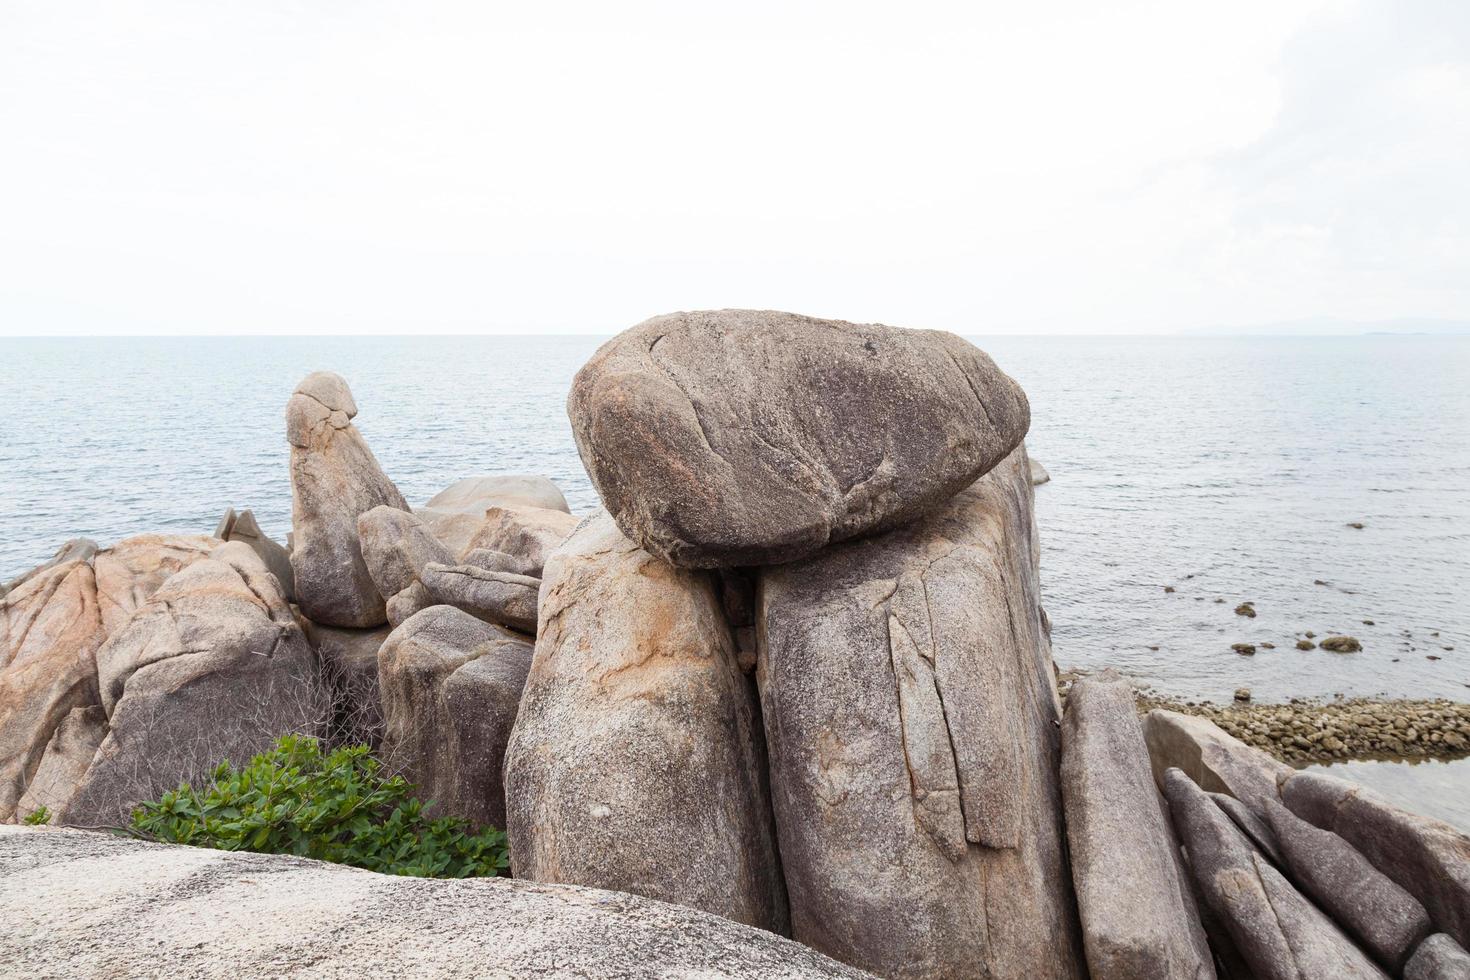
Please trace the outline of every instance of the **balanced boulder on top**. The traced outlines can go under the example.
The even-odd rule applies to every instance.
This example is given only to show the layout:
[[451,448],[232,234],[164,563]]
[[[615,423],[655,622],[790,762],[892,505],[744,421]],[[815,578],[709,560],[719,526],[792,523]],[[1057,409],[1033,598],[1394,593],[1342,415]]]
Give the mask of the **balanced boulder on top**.
[[386,604],[375,585],[361,553],[357,517],[382,504],[407,512],[409,506],[380,466],[351,420],[358,411],[345,380],[330,372],[315,372],[302,381],[290,399],[286,413],[292,492],[293,546],[291,556],[297,601],[305,614],[318,623],[343,627],[374,627],[386,621]]
[[1022,389],[977,348],[953,334],[818,319],[771,311],[727,310],[671,314],[646,321],[605,344],[577,375],[567,404],[574,434],[588,474],[620,528],[641,547],[678,566],[703,567],[775,564],[808,556],[829,543],[897,526],[935,508],[992,468],[1020,443],[1029,426],[1029,407]]

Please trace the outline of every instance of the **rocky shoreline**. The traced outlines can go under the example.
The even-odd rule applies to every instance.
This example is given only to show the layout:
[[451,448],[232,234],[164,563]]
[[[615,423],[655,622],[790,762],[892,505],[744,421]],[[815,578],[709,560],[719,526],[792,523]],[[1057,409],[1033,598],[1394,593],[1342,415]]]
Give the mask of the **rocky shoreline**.
[[1470,704],[1438,699],[1431,700],[1355,698],[1321,702],[1296,699],[1284,704],[1244,704],[1218,705],[1207,702],[1175,700],[1140,691],[1134,695],[1140,716],[1158,708],[1207,718],[1234,737],[1293,766],[1351,760],[1410,761],[1429,759],[1451,760],[1470,756]]

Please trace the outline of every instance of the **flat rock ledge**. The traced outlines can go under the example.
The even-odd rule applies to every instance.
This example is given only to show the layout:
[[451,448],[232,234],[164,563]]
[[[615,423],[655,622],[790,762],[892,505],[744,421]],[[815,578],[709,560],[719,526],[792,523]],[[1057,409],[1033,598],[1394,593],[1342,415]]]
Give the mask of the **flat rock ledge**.
[[694,910],[622,893],[504,879],[437,880],[389,876],[305,859],[143,843],[98,833],[0,825],[0,949],[5,949],[4,973],[17,976],[202,977],[416,977],[463,976],[506,978],[861,978],[869,975],[770,933]]

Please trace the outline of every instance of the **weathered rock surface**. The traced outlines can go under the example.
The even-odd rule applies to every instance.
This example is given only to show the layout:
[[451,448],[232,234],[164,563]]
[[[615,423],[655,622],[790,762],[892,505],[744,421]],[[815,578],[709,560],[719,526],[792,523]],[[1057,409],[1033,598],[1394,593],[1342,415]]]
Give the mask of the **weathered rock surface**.
[[1357,938],[1367,951],[1386,969],[1397,974],[1420,943],[1432,930],[1428,914],[1420,903],[1381,872],[1340,836],[1307,823],[1276,801],[1266,801],[1264,814],[1285,859],[1284,869],[1294,882],[1341,926]]
[[1204,791],[1227,793],[1258,811],[1265,799],[1279,799],[1277,784],[1296,770],[1232,737],[1208,719],[1155,708],[1144,717],[1143,728],[1156,780],[1163,786],[1163,775],[1169,768],[1179,768]]
[[379,651],[379,679],[385,723],[382,754],[388,765],[415,785],[421,798],[436,801],[436,812],[462,817],[479,826],[505,827],[504,756],[533,654],[529,640],[448,606],[434,606],[415,614],[392,632]]
[[521,558],[527,565],[523,574],[541,577],[547,557],[566,540],[578,524],[578,519],[561,511],[542,508],[505,506],[488,509],[480,526],[462,553],[466,555],[480,549],[499,551]]
[[63,813],[70,804],[108,730],[106,714],[98,704],[73,709],[58,725],[16,809],[15,816],[21,820],[43,807],[51,814]]
[[384,727],[383,712],[379,684],[378,652],[392,630],[386,626],[364,631],[322,626],[306,622],[308,638],[317,650],[325,681],[331,693],[332,704],[331,717],[325,736],[330,746],[367,745],[376,752],[380,749]]
[[422,576],[423,586],[434,603],[454,606],[479,618],[531,635],[536,632],[538,592],[542,581],[538,578],[488,570],[467,564],[461,565],[431,563],[425,567]]
[[[795,939],[883,976],[1077,977],[1083,974],[1083,954],[1066,860],[1059,776],[1059,705],[1038,605],[1038,557],[1025,452],[1019,450],[929,518],[883,535],[833,546],[812,558],[762,570],[758,591],[759,680],[770,762],[772,794]],[[551,612],[543,606],[543,631]]]
[[1463,947],[1470,947],[1470,837],[1448,824],[1402,810],[1363,787],[1320,773],[1303,772],[1293,775],[1282,784],[1282,798],[1286,806],[1298,816],[1320,828],[1334,832],[1362,853],[1372,864],[1422,903],[1438,929],[1453,936]]
[[739,669],[711,574],[672,568],[626,539],[604,511],[584,521],[547,564],[536,655],[505,761],[512,866],[516,877],[608,887],[686,905],[781,933],[787,929],[787,915],[762,764],[760,723],[749,681]]
[[535,578],[540,578],[542,566],[525,557],[514,555],[501,551],[483,548],[477,548],[469,551],[462,556],[460,563],[491,571],[503,572]]
[[135,805],[184,780],[198,780],[226,758],[239,765],[287,733],[319,734],[331,710],[316,658],[273,575],[247,545],[238,542],[224,545],[171,577],[96,652],[101,703],[108,714],[109,731],[61,818],[68,823],[113,824],[122,823]]
[[99,704],[96,653],[106,637],[130,616],[169,575],[205,555],[216,542],[206,537],[145,535],[124,540],[112,548],[93,553],[90,543],[65,547],[59,554],[77,556],[34,572],[0,600],[0,822],[11,819],[61,721],[75,709]]
[[1407,964],[1404,973],[1404,980],[1470,980],[1470,955],[1447,934],[1437,933],[1424,941]]
[[418,516],[389,506],[379,506],[359,516],[357,526],[363,559],[376,588],[384,600],[388,622],[395,627],[408,617],[434,603],[426,589],[415,589],[421,582],[424,568],[431,563],[453,564],[455,556],[429,529]]
[[[1284,868],[1285,861],[1271,828],[1253,811],[1239,800],[1224,793],[1212,792],[1208,794],[1222,810],[1226,813],[1257,849],[1267,856],[1279,868]],[[1270,806],[1275,801],[1267,800],[1265,805]]]
[[408,504],[383,471],[351,420],[358,412],[345,380],[329,372],[316,372],[303,380],[291,397],[286,412],[293,504],[293,543],[291,558],[298,601],[306,616],[317,622],[338,627],[369,628],[385,622],[385,601],[374,585],[360,550],[357,518],[381,504],[408,512]]
[[289,551],[266,535],[260,527],[252,511],[248,509],[238,513],[232,507],[227,509],[215,530],[214,537],[225,542],[240,541],[250,546],[262,560],[270,572],[276,576],[288,601],[295,601],[294,580]]
[[22,976],[249,978],[304,977],[549,977],[735,980],[810,980],[864,976],[786,939],[697,911],[624,894],[498,878],[440,880],[390,876],[297,858],[149,844],[102,834],[44,828],[0,827],[0,947],[6,951],[3,970]]
[[789,561],[812,554],[831,542],[888,529],[931,511],[1001,461],[1023,438],[1031,421],[1025,394],[984,353],[954,334],[816,319],[772,311],[725,310],[673,314],[644,321],[605,344],[577,374],[567,403],[573,431],[588,474],[617,523],[639,546],[675,564],[690,567],[745,566]]
[[1303,980],[1307,978],[1381,978],[1386,977],[1332,921],[1303,896],[1250,843],[1220,808],[1179,769],[1168,769],[1164,777],[1164,791],[1203,900],[1229,931],[1239,953],[1260,980]]
[[1072,870],[1091,980],[1136,980],[1140,978],[1214,979],[1213,958],[1198,917],[1191,886],[1179,863],[1178,846],[1153,778],[1130,684],[1113,670],[1079,680],[1070,689],[1062,730],[1061,781]]
[[98,551],[98,545],[89,538],[77,538],[66,541],[52,558],[9,581],[0,584],[0,599],[29,579],[60,564],[76,560],[89,560]]
[[498,475],[463,478],[427,501],[426,509],[467,514],[480,518],[492,506],[519,506],[536,507],[569,512],[567,502],[559,487],[547,477],[536,475]]
[[1037,486],[1050,482],[1051,478],[1048,471],[1042,464],[1034,460],[1029,460],[1029,472],[1032,485]]

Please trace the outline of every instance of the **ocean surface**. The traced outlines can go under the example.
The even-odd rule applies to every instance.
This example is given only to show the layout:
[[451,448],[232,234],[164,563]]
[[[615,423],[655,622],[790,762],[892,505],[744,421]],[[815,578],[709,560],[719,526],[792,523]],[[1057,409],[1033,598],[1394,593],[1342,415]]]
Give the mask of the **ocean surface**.
[[[1245,685],[1259,701],[1338,694],[1470,698],[1470,337],[1370,336],[1353,338],[973,338],[1028,390],[1034,415],[1028,447],[1054,478],[1036,490],[1045,599],[1059,665],[1087,669],[1113,665],[1167,694],[1220,700]],[[147,531],[210,532],[226,506],[253,509],[267,532],[283,541],[291,519],[283,408],[296,383],[311,370],[331,369],[348,378],[360,410],[357,424],[387,472],[416,506],[460,476],[494,473],[543,473],[559,483],[577,513],[597,503],[574,448],[563,406],[570,379],[601,340],[577,337],[398,338],[0,339],[0,580],[21,573],[76,535],[106,543]],[[1297,651],[1293,641],[1308,631],[1356,635],[1365,649],[1355,655]],[[1231,652],[1237,641],[1257,644],[1254,657]],[[1254,602],[1255,619],[1233,612],[1245,601]]]

